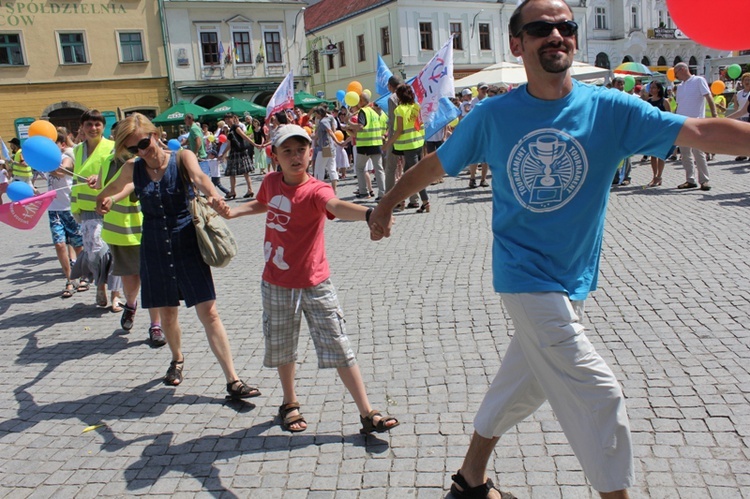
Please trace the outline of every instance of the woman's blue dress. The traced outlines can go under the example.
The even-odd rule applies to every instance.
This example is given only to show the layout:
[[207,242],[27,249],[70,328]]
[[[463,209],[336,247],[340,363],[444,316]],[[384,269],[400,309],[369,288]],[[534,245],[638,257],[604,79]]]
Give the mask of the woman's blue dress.
[[210,268],[201,257],[192,218],[188,208],[188,195],[193,196],[192,187],[188,187],[187,195],[177,164],[177,153],[173,152],[161,181],[154,181],[149,178],[146,162],[139,158],[134,163],[133,180],[136,194],[140,200],[142,212],[144,216],[140,252],[141,299],[143,308],[177,306],[182,298],[188,307],[217,298]]

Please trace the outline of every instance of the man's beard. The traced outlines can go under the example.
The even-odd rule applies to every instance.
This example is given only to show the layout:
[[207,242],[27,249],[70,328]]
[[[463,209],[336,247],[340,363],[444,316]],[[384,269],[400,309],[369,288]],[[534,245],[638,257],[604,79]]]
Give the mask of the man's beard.
[[561,73],[567,71],[572,65],[572,60],[569,58],[567,53],[556,52],[553,54],[546,54],[542,52],[549,48],[557,48],[560,46],[554,45],[548,45],[541,48],[539,52],[539,58],[541,66],[546,72],[553,73]]

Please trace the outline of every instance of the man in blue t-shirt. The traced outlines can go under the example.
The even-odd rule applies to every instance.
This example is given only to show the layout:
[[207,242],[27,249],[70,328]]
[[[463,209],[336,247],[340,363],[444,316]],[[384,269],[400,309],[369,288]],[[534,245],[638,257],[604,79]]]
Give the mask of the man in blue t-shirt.
[[500,436],[533,412],[548,399],[591,485],[605,498],[626,498],[634,479],[631,436],[622,391],[613,373],[588,340],[580,323],[585,297],[596,288],[606,205],[614,172],[621,160],[636,153],[665,158],[673,144],[735,155],[750,155],[750,124],[733,120],[693,119],[660,111],[647,103],[621,93],[574,82],[569,72],[576,49],[577,26],[570,8],[563,0],[524,0],[509,21],[510,45],[513,55],[523,57],[528,83],[510,93],[480,102],[442,146],[411,169],[379,203],[369,219],[372,240],[390,236],[392,209],[397,203],[447,173],[456,176],[467,164],[487,162],[493,174],[493,282],[516,329],[499,371],[487,393],[474,421],[475,432],[460,470],[453,477],[453,497],[501,497],[486,476],[487,463]]

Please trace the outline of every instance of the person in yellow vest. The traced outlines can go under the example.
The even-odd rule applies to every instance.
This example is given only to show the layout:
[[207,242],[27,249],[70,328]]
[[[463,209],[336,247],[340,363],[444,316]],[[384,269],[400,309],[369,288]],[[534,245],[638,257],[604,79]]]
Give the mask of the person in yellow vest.
[[[399,103],[395,110],[395,123],[393,132],[385,144],[386,148],[393,147],[393,153],[404,157],[404,174],[422,158],[422,151],[424,144],[424,130],[420,118],[420,106],[415,100],[415,96],[412,87],[406,84],[401,84],[396,88],[396,93]],[[417,213],[425,213],[430,211],[430,204],[426,189],[419,190],[419,196],[422,202],[421,206],[418,205],[416,194],[412,195],[408,208],[418,208]]]
[[[80,120],[82,133],[85,140],[74,147],[74,177],[71,195],[71,211],[80,221],[87,267],[94,275],[94,279],[97,287],[96,304],[101,307],[107,307],[106,287],[109,271],[107,246],[101,237],[103,221],[102,216],[96,212],[96,204],[98,175],[114,147],[114,142],[103,137],[105,119],[98,110],[88,110],[83,113]],[[89,181],[81,181],[81,177],[87,178]]]
[[350,121],[350,127],[356,134],[356,143],[357,151],[355,165],[359,191],[358,197],[365,198],[371,197],[366,182],[366,168],[368,160],[372,160],[378,189],[378,199],[385,195],[385,173],[381,154],[385,130],[382,127],[379,115],[369,106],[370,100],[366,95],[362,93],[358,106],[357,123]]
[[[112,275],[120,277],[126,302],[123,308],[120,324],[123,330],[129,331],[133,328],[141,282],[140,277],[140,252],[143,217],[139,201],[133,193],[127,196],[113,196],[105,200],[103,204],[107,212],[103,214],[102,239],[108,244],[112,257]],[[102,165],[97,188],[102,189],[119,177],[124,161],[117,159],[113,151]],[[151,307],[148,311],[150,317],[149,338],[150,344],[154,349],[166,345],[166,338],[161,328],[159,310]]]
[[14,181],[21,181],[32,187],[35,195],[39,193],[33,184],[33,173],[31,167],[25,163],[23,158],[20,139],[14,137],[10,141],[10,151],[12,156],[11,171],[10,169]]

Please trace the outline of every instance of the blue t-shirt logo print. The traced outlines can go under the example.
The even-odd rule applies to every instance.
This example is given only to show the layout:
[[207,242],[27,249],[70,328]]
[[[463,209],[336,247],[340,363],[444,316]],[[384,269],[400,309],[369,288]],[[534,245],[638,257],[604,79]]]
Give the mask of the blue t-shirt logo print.
[[579,142],[571,136],[557,129],[538,129],[524,136],[510,153],[508,173],[515,197],[523,207],[533,212],[545,212],[557,210],[566,204],[575,196],[584,180],[588,169],[587,159]]

